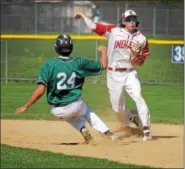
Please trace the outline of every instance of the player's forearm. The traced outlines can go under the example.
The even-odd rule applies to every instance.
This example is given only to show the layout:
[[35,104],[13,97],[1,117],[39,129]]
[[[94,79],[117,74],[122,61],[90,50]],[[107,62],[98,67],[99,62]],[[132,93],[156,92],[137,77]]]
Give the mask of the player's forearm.
[[39,98],[45,93],[39,93],[36,91],[34,91],[32,95],[24,106],[24,107],[28,108],[34,104],[38,99],[39,101]]
[[34,104],[38,99],[39,101],[39,99],[45,92],[46,86],[42,85],[44,84],[39,84],[35,90],[32,94],[28,101],[27,102],[24,106],[24,107],[28,108]]
[[85,16],[83,16],[83,18],[86,24],[92,31],[101,36],[105,34],[106,30],[106,25],[98,23],[95,23],[91,20]]
[[83,18],[83,19],[85,23],[92,31],[101,36],[105,34],[106,32],[110,32],[112,28],[114,28],[117,26],[115,25],[111,25],[113,24],[107,25],[100,23],[95,23],[84,15],[85,14],[81,12],[77,12],[75,17],[76,19],[79,18]]
[[83,18],[86,24],[91,30],[95,30],[96,28],[96,24],[91,20],[85,16],[83,16]]
[[102,51],[100,59],[101,64],[102,62],[103,68],[103,69],[107,69],[107,51]]

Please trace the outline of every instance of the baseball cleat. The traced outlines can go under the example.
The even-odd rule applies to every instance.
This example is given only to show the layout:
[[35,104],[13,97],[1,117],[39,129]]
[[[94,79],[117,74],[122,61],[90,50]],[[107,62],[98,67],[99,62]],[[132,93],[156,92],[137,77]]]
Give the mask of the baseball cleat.
[[81,133],[84,138],[85,142],[83,142],[87,144],[90,143],[93,139],[90,133],[87,129],[88,128],[83,127],[85,128],[82,128]]
[[143,129],[143,140],[146,141],[152,140],[152,135],[151,134],[150,127],[146,126],[144,126]]
[[113,133],[110,137],[109,135],[109,139],[112,141],[114,141],[121,140],[124,136],[124,134],[120,133]]
[[109,140],[114,141],[118,139],[119,137],[120,136],[116,133],[113,133],[109,130],[107,131],[104,133],[103,133]]
[[144,133],[143,139],[144,141],[148,141],[152,140],[152,137],[151,132],[146,132],[148,133]]

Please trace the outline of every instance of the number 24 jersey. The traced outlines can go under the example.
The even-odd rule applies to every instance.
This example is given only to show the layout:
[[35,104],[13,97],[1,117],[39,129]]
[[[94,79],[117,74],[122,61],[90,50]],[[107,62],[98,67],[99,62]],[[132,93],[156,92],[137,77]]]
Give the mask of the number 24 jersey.
[[67,58],[63,58],[57,57],[59,58],[49,60],[43,64],[42,68],[41,68],[37,82],[37,84],[41,84],[40,83],[44,84],[47,88],[47,100],[48,104],[56,106],[63,106],[71,103],[77,100],[81,97],[82,93],[82,88],[84,83],[85,77],[89,76],[93,76],[101,74],[102,70],[102,64],[98,61],[89,60],[84,58],[75,58],[71,57]]

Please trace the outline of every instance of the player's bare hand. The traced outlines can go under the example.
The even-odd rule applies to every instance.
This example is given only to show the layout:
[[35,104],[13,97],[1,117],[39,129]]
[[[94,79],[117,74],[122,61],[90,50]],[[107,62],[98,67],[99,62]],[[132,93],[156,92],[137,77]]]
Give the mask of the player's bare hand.
[[107,47],[103,46],[105,45],[101,45],[98,47],[98,51],[102,52],[106,52],[107,51]]
[[23,106],[21,107],[20,107],[16,109],[16,114],[23,114],[27,109],[27,107]]
[[78,10],[75,14],[75,19],[78,19],[86,17],[85,16],[83,12],[78,12]]

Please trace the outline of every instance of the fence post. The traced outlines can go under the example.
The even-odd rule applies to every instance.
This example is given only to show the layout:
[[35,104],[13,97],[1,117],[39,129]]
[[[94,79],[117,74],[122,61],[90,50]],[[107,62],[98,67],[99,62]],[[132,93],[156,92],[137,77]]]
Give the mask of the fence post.
[[[61,15],[60,16],[60,32],[63,32],[62,25],[63,25],[62,22],[63,24],[63,19]],[[60,4],[60,13],[62,13],[62,4]],[[62,3],[62,2],[61,1],[61,3]]]
[[153,10],[153,37],[157,36],[156,35],[156,7],[154,7]]
[[167,9],[166,12],[166,35],[170,34],[169,33],[169,9]]
[[35,25],[34,23],[35,29],[35,34],[37,34],[37,3],[34,3],[34,12],[35,16],[34,14],[35,21]]
[[98,49],[97,51],[98,45],[98,40],[96,40],[95,43],[95,60],[98,60]]
[[117,23],[119,23],[120,19],[120,7],[118,2],[116,3],[117,5]]
[[126,0],[125,5],[125,12],[128,8],[128,0]]
[[[78,33],[77,31],[78,35],[82,34],[80,33],[81,25],[82,24],[81,19],[79,19],[77,20],[78,30],[77,29]],[[78,8],[79,6],[79,11],[82,11],[83,13],[83,7],[82,6],[77,4]],[[74,0],[74,2],[75,2],[75,1]]]
[[6,39],[5,42],[5,82],[8,83],[8,44]]
[[[97,39],[96,41],[95,39],[95,59],[97,62],[98,58],[98,50],[97,49],[99,44]],[[99,76],[96,76],[95,79],[94,83],[96,84],[99,80]]]

